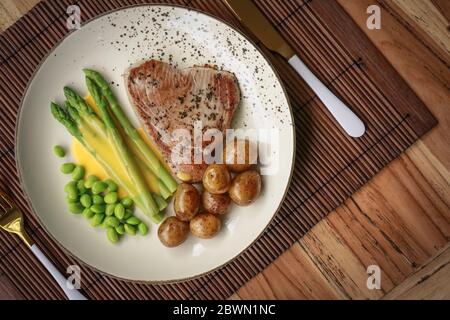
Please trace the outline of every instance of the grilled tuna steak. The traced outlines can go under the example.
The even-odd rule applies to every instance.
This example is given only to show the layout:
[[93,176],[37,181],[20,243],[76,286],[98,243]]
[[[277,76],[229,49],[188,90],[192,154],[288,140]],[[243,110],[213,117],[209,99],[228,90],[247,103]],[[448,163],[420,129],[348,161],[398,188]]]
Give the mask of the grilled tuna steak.
[[[125,74],[125,82],[130,100],[144,128],[152,137],[167,162],[175,174],[184,173],[192,183],[200,181],[207,166],[203,159],[200,163],[194,163],[194,146],[193,137],[194,125],[195,121],[201,121],[203,132],[209,129],[217,129],[224,133],[230,127],[233,115],[240,102],[240,90],[235,76],[231,72],[219,71],[210,67],[195,67],[184,69],[177,69],[166,63],[155,60],[149,60],[128,69]],[[185,155],[188,147],[191,157],[190,161],[175,160],[171,152],[181,152],[174,147],[180,142],[173,138],[173,133],[180,129],[188,130],[192,139],[190,145],[183,146]],[[201,148],[204,148],[212,142],[202,143]]]

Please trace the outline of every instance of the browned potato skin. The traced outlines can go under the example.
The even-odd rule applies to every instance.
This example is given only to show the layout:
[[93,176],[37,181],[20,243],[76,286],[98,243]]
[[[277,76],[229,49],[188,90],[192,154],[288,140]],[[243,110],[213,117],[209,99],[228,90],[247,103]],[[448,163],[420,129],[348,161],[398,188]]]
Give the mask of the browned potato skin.
[[183,183],[178,186],[178,188],[174,197],[174,208],[176,215],[179,220],[188,222],[198,213],[201,201],[199,192],[195,187],[189,184]]
[[229,190],[229,194],[232,200],[238,205],[242,206],[246,206],[252,203],[256,200],[260,193],[261,189],[261,178],[258,172],[252,170],[246,171],[236,176],[232,182]]
[[[248,140],[233,139],[233,142],[228,143],[225,148],[223,154],[223,162],[228,166],[229,170],[235,173],[240,173],[250,169],[255,165],[257,161],[257,156],[256,152],[255,145]],[[239,156],[238,150],[243,142],[244,144],[244,155]],[[250,150],[254,151],[254,155],[256,159],[250,159]],[[243,161],[245,163],[238,163]]]
[[226,166],[222,164],[212,164],[206,169],[202,179],[204,188],[208,191],[213,194],[222,194],[227,192],[230,186],[231,180],[231,176]]
[[202,195],[202,201],[203,207],[207,212],[218,215],[222,215],[226,213],[228,210],[231,200],[228,194],[212,194],[206,190],[205,189]]
[[187,238],[189,233],[189,223],[181,221],[175,217],[171,216],[164,220],[158,229],[158,236],[163,245],[170,248],[178,246],[184,242]]
[[200,238],[205,239],[209,239],[213,237],[220,231],[221,227],[221,220],[216,215],[209,213],[203,212],[205,213],[200,213],[196,216],[190,221],[190,230],[193,235]]

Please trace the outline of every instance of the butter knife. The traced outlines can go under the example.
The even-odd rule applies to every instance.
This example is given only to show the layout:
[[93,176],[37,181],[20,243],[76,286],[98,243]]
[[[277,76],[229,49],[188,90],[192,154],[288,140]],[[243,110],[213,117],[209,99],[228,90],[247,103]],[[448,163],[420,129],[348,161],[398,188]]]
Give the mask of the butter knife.
[[352,137],[359,137],[363,135],[365,131],[365,125],[358,116],[346,105],[323,83],[319,80],[298,56],[290,45],[286,42],[263,14],[251,0],[224,0],[235,16],[270,50],[278,53],[282,56],[287,59],[288,63],[292,66],[311,88],[317,96],[323,103],[346,133]]

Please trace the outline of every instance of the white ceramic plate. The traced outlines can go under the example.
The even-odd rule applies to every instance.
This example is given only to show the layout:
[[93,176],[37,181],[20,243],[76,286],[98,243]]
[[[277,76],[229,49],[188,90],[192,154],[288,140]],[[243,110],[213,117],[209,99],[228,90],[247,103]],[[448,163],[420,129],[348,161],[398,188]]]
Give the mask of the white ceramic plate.
[[[155,282],[178,281],[198,276],[216,269],[236,257],[259,237],[275,215],[287,190],[293,166],[294,150],[294,128],[289,104],[282,85],[272,67],[258,49],[245,37],[225,23],[206,14],[180,7],[156,5],[130,7],[101,16],[87,23],[64,39],[46,58],[30,83],[23,100],[17,127],[17,162],[23,185],[36,214],[44,227],[62,247],[88,265],[110,275],[130,280]],[[146,219],[152,230],[148,236],[125,237],[117,246],[108,242],[104,230],[92,228],[82,216],[68,214],[63,187],[69,179],[59,172],[59,165],[68,159],[57,159],[51,151],[55,143],[68,147],[72,140],[65,128],[52,118],[49,107],[50,101],[63,102],[63,85],[71,85],[80,92],[86,92],[82,69],[88,67],[94,68],[102,72],[104,76],[114,82],[114,91],[131,119],[138,126],[137,120],[128,101],[121,74],[131,63],[153,57],[174,64],[181,68],[195,65],[214,64],[236,74],[244,97],[233,122],[235,128],[276,129],[279,133],[278,143],[271,143],[273,158],[280,157],[276,174],[263,177],[263,191],[260,197],[253,205],[243,208],[234,206],[223,220],[223,229],[218,236],[210,240],[200,240],[192,236],[181,246],[171,249],[164,247],[157,238],[157,226]],[[166,214],[173,214],[170,208]]]

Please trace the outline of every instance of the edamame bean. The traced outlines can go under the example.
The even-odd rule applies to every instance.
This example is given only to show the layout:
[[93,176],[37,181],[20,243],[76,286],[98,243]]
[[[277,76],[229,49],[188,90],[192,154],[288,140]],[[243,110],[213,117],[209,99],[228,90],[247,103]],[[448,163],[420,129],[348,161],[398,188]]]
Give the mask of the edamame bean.
[[110,226],[106,223],[106,216],[105,218],[100,226],[101,228],[106,229]]
[[91,222],[91,226],[96,227],[102,224],[103,221],[105,217],[106,216],[102,213],[97,213],[92,217]]
[[116,217],[112,216],[109,216],[105,218],[105,222],[108,226],[115,227],[119,226],[120,222]]
[[104,182],[106,183],[108,187],[107,186],[108,191],[113,192],[114,192],[118,190],[118,187],[116,183],[112,180],[110,179],[108,179]]
[[135,226],[139,225],[142,222],[139,219],[133,216],[129,218],[126,221],[127,224]]
[[127,224],[125,224],[124,227],[126,233],[133,236],[136,235],[136,228],[134,226]]
[[92,188],[93,184],[97,181],[99,180],[96,176],[92,175],[88,177],[85,182],[85,187],[88,189]]
[[85,208],[89,208],[92,204],[92,200],[90,196],[87,194],[83,194],[80,198],[80,202]]
[[91,210],[95,213],[97,214],[100,213],[104,213],[105,211],[105,205],[103,204],[95,204],[91,206]]
[[125,229],[123,224],[120,224],[116,227],[115,228],[116,232],[120,235],[123,235],[125,233]]
[[63,174],[72,174],[76,167],[75,164],[71,163],[65,163],[61,165],[60,170]]
[[125,206],[124,208],[123,204],[120,203],[116,205],[114,211],[115,216],[119,219],[123,219],[125,214]]
[[77,181],[83,179],[85,174],[85,168],[83,166],[79,165],[73,170],[72,175],[72,179]]
[[82,213],[85,218],[90,219],[96,214],[91,210],[89,209],[91,208],[85,208]]
[[121,202],[126,208],[130,208],[133,204],[134,203],[132,199],[131,198],[127,196],[128,197],[124,197],[121,201]]
[[108,204],[107,203],[105,212],[107,216],[111,216],[114,215],[114,210],[116,205],[114,204]]
[[92,193],[95,194],[99,194],[107,189],[107,184],[103,182],[99,181],[97,181],[93,184],[92,189]]
[[77,187],[77,182],[75,181],[71,181],[69,182],[65,185],[64,190],[67,194],[68,193],[70,189],[76,189]]
[[133,213],[134,212],[130,209],[128,208],[126,209],[125,210],[125,216],[124,214],[123,220],[127,220],[128,218],[132,217]]
[[104,202],[106,202],[108,204],[112,204],[116,203],[118,199],[118,195],[117,192],[111,192],[107,194],[106,194],[104,198]]
[[104,200],[102,196],[95,194],[97,195],[93,195],[93,203],[96,204],[104,204]]
[[80,203],[76,202],[77,203],[69,203],[69,211],[72,213],[77,214],[81,213],[84,209],[84,208]]
[[64,149],[60,146],[59,145],[55,145],[53,148],[53,151],[56,156],[61,158],[65,156],[66,154]]
[[75,187],[74,189],[70,189],[67,194],[67,197],[72,200],[78,199],[78,191]]
[[79,180],[77,184],[77,188],[80,194],[83,194],[87,192],[87,188],[84,185],[85,181],[82,179],[83,180]]
[[141,235],[145,236],[148,232],[148,227],[142,222],[138,225],[138,229]]
[[69,196],[65,196],[67,197],[65,199],[68,204],[73,203],[75,203],[79,201],[78,197],[74,199],[69,198]]
[[107,230],[107,237],[111,243],[117,243],[119,239],[119,236],[115,229],[111,227],[110,226]]

